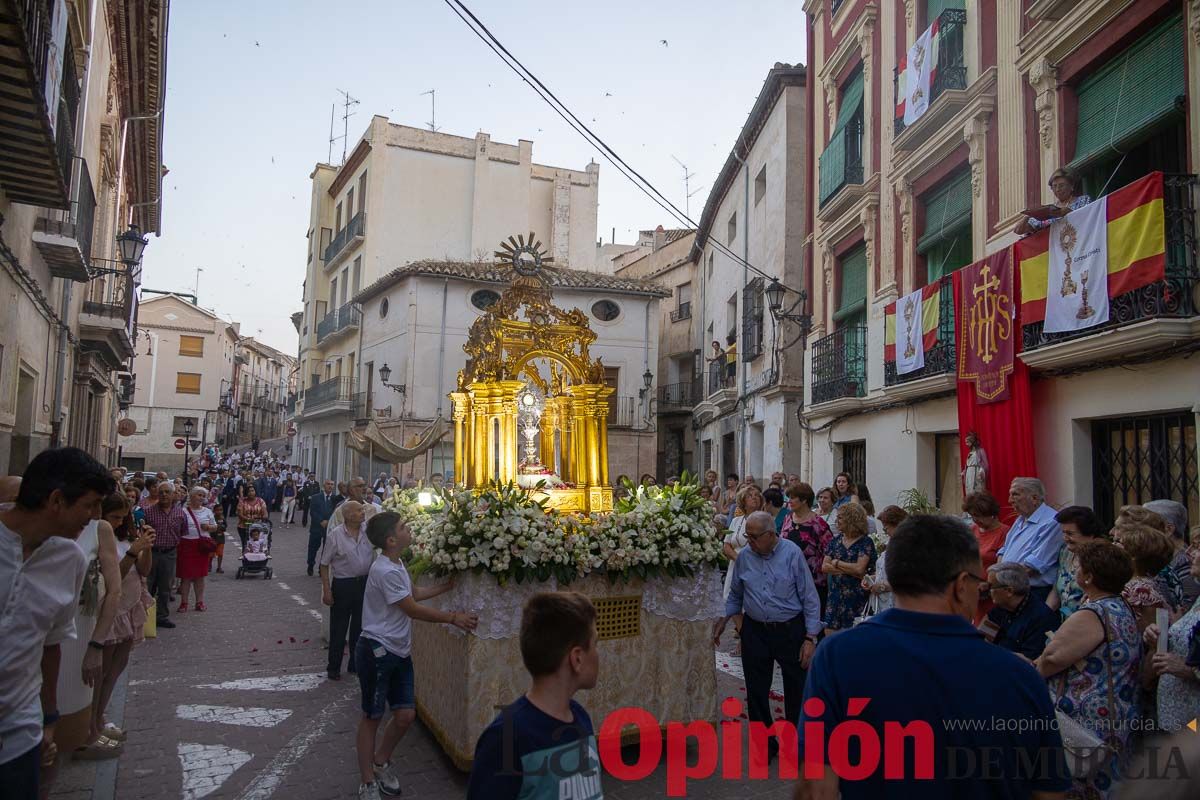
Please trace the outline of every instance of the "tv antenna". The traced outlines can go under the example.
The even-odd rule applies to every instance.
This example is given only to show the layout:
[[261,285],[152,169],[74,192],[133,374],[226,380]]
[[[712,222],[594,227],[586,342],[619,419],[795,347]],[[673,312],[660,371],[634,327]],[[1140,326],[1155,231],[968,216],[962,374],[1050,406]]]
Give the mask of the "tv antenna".
[[346,90],[337,90],[344,97],[342,102],[343,108],[343,134],[339,137],[334,135],[334,119],[336,104],[331,107],[331,115],[329,149],[327,163],[332,163],[332,149],[335,142],[339,139],[343,141],[343,151],[341,164],[345,164],[348,144],[348,119],[356,113],[350,110],[361,102],[350,95]]
[[430,95],[431,99],[431,121],[426,124],[432,132],[437,132],[438,128],[436,125],[436,88],[420,93],[420,96]]
[[701,191],[702,187],[694,191],[690,191],[690,179],[695,176],[681,160],[673,155],[671,157],[679,164],[683,171],[683,181],[685,185],[685,215],[690,218],[690,198]]

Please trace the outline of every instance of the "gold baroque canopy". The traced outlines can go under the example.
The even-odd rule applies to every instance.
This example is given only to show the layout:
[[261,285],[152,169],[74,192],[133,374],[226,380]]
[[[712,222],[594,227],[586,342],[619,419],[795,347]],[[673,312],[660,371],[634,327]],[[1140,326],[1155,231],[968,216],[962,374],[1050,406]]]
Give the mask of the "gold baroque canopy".
[[[456,476],[465,486],[474,488],[512,482],[532,484],[542,475],[551,486],[563,482],[562,488],[545,489],[551,506],[574,511],[604,511],[612,509],[612,490],[608,483],[607,421],[609,397],[614,391],[604,383],[604,365],[588,351],[596,338],[582,309],[564,310],[553,304],[551,289],[541,274],[542,265],[552,262],[533,232],[508,239],[495,254],[497,261],[512,267],[514,278],[511,287],[472,325],[464,350],[469,358],[458,376],[458,390],[450,395],[454,406]],[[544,399],[538,418],[518,430],[518,395],[527,385],[535,387]],[[523,431],[528,452],[537,452],[534,460],[519,461],[518,445]],[[548,375],[539,371],[539,361],[548,364]]]

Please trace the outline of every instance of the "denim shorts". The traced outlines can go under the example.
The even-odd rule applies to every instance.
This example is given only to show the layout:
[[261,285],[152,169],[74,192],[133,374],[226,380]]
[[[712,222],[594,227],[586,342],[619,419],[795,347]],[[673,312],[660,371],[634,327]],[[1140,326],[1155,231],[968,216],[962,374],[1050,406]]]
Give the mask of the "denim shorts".
[[365,636],[360,636],[356,644],[355,661],[361,693],[361,705],[364,715],[371,719],[380,719],[389,707],[393,710],[415,708],[414,669],[411,657],[402,657],[385,650],[381,644]]

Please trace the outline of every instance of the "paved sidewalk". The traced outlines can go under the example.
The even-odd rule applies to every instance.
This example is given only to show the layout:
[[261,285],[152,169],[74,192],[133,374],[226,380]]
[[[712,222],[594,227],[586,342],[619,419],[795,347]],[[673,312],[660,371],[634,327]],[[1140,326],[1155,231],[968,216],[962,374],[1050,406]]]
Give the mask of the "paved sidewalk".
[[[309,800],[355,797],[358,781],[353,738],[359,715],[357,680],[347,673],[339,683],[324,678],[325,652],[320,640],[320,586],[318,578],[305,576],[306,530],[297,525],[274,529],[273,580],[234,577],[240,560],[236,534],[231,530],[226,548],[225,573],[208,577],[207,612],[171,613],[178,626],[136,648],[124,683],[117,691],[109,718],[123,723],[129,737],[122,757],[115,761],[95,763],[66,762],[51,796],[57,800],[161,800],[170,799]],[[406,797],[433,800],[464,797],[466,779],[443,754],[429,732],[418,721],[397,751],[396,762]],[[792,787],[780,781],[724,781],[716,778],[688,783],[689,798],[789,798]],[[634,784],[604,778],[605,798],[627,800],[667,796],[665,767],[661,766],[649,777]],[[721,655],[718,682],[720,696],[743,696],[738,659]],[[626,752],[627,764],[636,761],[637,752]]]

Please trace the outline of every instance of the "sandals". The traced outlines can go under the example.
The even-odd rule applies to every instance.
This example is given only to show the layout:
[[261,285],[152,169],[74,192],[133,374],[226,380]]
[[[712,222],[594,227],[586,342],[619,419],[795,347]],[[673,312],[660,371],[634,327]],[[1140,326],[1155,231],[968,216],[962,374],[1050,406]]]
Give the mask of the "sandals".
[[112,723],[107,723],[102,730],[102,735],[107,738],[113,741],[123,743],[127,738],[126,732],[116,725]]
[[177,609],[177,613],[182,613],[187,612],[189,607],[187,602],[181,602]]
[[202,601],[196,603],[195,610],[198,612],[203,612],[207,611],[207,605]]
[[105,735],[101,735],[92,743],[76,749],[73,754],[74,760],[102,760],[115,758],[121,755],[124,745],[119,741],[110,738]]

